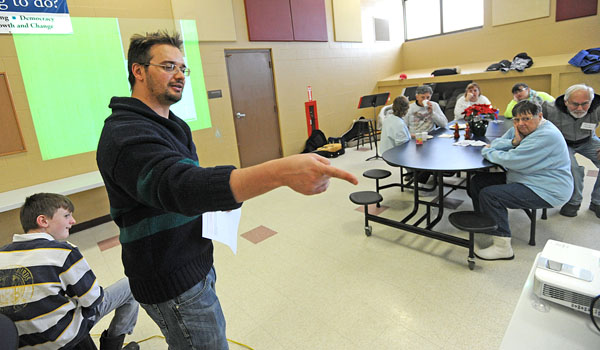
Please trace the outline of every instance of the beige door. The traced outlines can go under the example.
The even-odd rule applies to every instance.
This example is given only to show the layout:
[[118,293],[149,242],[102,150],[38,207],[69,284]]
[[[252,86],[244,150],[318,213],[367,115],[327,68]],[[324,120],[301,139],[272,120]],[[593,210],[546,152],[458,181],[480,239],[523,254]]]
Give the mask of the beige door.
[[270,50],[226,50],[225,54],[233,109],[233,117],[235,125],[241,167],[246,167],[261,163],[265,161],[282,157],[280,133],[276,101],[275,96]]

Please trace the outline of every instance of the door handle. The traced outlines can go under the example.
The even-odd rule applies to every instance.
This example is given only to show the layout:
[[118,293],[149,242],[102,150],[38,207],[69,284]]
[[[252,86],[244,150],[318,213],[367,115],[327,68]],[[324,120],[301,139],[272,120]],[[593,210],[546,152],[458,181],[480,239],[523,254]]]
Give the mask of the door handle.
[[243,118],[247,115],[246,114],[238,112],[236,114],[236,118],[239,119]]

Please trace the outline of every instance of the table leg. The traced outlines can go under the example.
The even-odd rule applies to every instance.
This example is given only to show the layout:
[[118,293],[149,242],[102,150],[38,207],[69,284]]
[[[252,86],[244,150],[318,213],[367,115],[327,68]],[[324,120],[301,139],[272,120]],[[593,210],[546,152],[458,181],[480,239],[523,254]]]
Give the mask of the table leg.
[[417,178],[418,180],[419,171],[415,170],[413,170],[413,190],[414,200],[413,209],[408,215],[404,217],[401,222],[403,223],[407,223],[418,211],[419,203],[419,188]]
[[469,270],[473,270],[475,264],[474,247],[474,232],[469,232],[469,247],[468,245],[469,252],[468,259],[467,258]]

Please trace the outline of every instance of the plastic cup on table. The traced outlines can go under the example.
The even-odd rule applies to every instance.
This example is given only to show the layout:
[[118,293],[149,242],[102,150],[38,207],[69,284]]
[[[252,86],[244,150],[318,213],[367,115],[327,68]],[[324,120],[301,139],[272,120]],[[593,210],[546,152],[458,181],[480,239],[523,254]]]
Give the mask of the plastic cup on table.
[[423,133],[419,132],[418,132],[414,134],[416,135],[415,136],[416,144],[418,145],[422,145],[423,143]]

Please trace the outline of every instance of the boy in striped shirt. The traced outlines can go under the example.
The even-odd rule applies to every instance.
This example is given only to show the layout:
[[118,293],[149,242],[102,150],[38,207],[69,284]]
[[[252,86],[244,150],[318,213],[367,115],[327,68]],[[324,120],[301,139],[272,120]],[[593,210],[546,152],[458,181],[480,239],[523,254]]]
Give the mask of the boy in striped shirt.
[[[139,306],[132,296],[127,279],[123,278],[105,289],[100,286],[94,274],[78,248],[63,240],[68,237],[70,229],[75,223],[72,213],[74,209],[72,202],[63,195],[48,193],[38,193],[27,198],[20,211],[21,224],[26,234],[15,234],[12,243],[0,248],[0,313],[5,314],[15,322],[19,335],[19,349],[71,349],[87,337],[91,328],[103,317],[115,309],[115,314],[108,329],[103,332],[100,341],[100,350],[121,350],[126,334],[131,334],[137,320]],[[125,349],[139,349],[139,345],[132,341]]]

